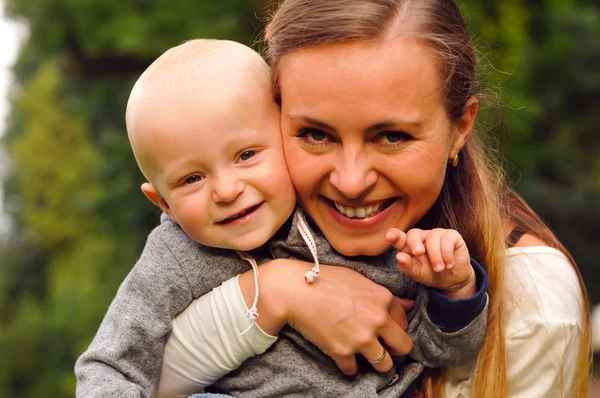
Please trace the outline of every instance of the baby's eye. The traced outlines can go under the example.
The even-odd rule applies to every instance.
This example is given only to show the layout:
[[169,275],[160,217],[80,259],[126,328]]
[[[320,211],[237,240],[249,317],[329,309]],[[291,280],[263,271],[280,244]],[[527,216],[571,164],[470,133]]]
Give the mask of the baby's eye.
[[313,128],[305,128],[300,130],[298,136],[303,139],[306,143],[314,145],[320,145],[324,144],[328,142],[328,134],[321,130]]
[[240,160],[243,161],[245,161],[255,156],[255,151],[244,151],[240,156]]
[[204,177],[200,175],[193,175],[189,177],[185,180],[186,185],[187,184],[193,184],[202,180]]

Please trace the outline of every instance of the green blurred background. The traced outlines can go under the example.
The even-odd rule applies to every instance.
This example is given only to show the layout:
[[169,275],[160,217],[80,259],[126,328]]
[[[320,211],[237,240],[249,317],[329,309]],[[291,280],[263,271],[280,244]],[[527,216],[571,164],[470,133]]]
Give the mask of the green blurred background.
[[[164,50],[185,40],[200,37],[228,38],[252,45],[258,41],[269,0],[4,0],[5,16],[26,22],[29,32],[13,68],[10,111],[2,141],[11,166],[2,183],[5,207],[12,222],[11,233],[0,241],[0,397],[68,397],[74,395],[73,363],[91,340],[119,284],[135,262],[150,229],[158,223],[158,214],[138,189],[143,181],[127,143],[123,115],[130,88],[144,68]],[[600,271],[597,267],[600,215],[600,6],[597,1],[543,0],[464,0],[462,5],[482,55],[483,76],[497,105],[495,110],[483,116],[505,159],[506,169],[517,189],[549,223],[578,261],[593,304],[600,301]]]

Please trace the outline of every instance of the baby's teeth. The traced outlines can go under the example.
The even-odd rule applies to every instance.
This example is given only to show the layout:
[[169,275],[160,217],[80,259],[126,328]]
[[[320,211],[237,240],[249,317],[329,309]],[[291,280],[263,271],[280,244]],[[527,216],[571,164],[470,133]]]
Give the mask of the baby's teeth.
[[355,209],[353,208],[348,208],[347,207],[346,212],[347,217],[351,218],[355,217]]
[[356,217],[360,218],[364,218],[366,215],[366,211],[365,209],[361,207],[356,209]]

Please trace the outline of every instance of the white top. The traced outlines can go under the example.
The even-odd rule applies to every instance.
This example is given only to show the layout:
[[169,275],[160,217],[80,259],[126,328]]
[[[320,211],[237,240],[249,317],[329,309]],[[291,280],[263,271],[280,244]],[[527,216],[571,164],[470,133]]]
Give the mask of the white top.
[[[507,249],[507,264],[505,306],[505,326],[509,395],[514,398],[559,397],[566,397],[573,387],[579,342],[582,330],[582,295],[577,276],[572,266],[565,256],[558,250],[548,247],[534,246],[536,247],[515,247]],[[449,369],[446,393],[447,398],[462,397],[469,397],[473,365]]]
[[591,314],[591,318],[592,340],[592,346],[594,353],[598,353],[600,350],[600,305],[596,304],[592,309]]
[[[508,364],[508,378],[510,398],[563,397],[572,389],[582,323],[581,307],[582,297],[577,276],[570,263],[560,251],[547,247],[517,247],[507,249],[507,265],[505,305],[505,329]],[[166,344],[159,387],[159,391],[170,394],[177,393],[185,395],[211,383],[234,369],[250,356],[264,352],[277,338],[265,334],[256,324],[251,324],[246,315],[247,308],[237,282],[237,278],[233,278],[203,297],[195,301],[174,320],[172,333]],[[446,398],[469,397],[473,364],[449,369]],[[241,334],[248,326],[253,326],[245,333]]]

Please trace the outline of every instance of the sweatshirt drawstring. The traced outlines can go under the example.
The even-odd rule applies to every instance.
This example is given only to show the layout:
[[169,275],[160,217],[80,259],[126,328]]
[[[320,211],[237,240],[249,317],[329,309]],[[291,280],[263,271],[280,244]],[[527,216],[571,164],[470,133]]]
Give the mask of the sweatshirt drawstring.
[[299,230],[302,237],[306,243],[313,257],[315,265],[311,270],[305,273],[305,280],[307,283],[311,283],[315,281],[318,277],[320,273],[320,267],[318,258],[317,253],[316,244],[312,235],[310,234],[309,229],[302,217],[297,217],[298,225]]
[[253,303],[251,308],[247,312],[247,316],[250,320],[254,321],[258,318],[259,314],[257,310],[257,304],[259,295],[258,276],[258,267],[256,262],[254,258],[245,252],[236,250],[239,256],[244,260],[248,261],[251,265],[253,270],[254,278],[255,294]]
[[[297,217],[297,225],[301,235],[308,247],[313,257],[315,265],[311,270],[305,273],[305,281],[308,283],[313,283],[320,273],[320,268],[315,241],[308,227],[302,217]],[[254,258],[245,252],[236,250],[237,254],[244,260],[249,262],[252,266],[254,277],[254,283],[255,291],[254,300],[251,308],[247,312],[247,317],[254,322],[259,316],[257,305],[259,296],[258,273],[258,266]]]

